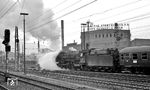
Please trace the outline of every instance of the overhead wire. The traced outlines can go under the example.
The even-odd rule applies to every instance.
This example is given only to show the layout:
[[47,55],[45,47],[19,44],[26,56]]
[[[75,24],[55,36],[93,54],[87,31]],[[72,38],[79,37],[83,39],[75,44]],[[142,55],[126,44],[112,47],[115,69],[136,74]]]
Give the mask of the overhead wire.
[[129,18],[128,18],[121,20],[120,20],[116,22],[121,22],[133,19],[139,18],[145,16],[150,15],[150,12],[148,12],[148,13],[136,16]]
[[147,5],[144,5],[140,7],[135,8],[122,12],[108,17],[100,19],[94,21],[92,22],[96,22],[108,19],[114,17],[121,15],[124,13],[128,13],[133,11],[138,10],[145,7],[150,6],[150,4],[145,4]]
[[9,9],[7,9],[7,10],[0,18],[1,19],[14,7],[17,3],[19,0],[16,1],[16,2],[9,7]]
[[5,2],[3,6],[0,10],[0,13],[2,13],[2,12],[8,4],[9,2],[9,0],[7,0],[6,3]]
[[143,28],[150,27],[150,25],[145,25],[141,26],[132,28],[130,29],[138,29]]
[[[77,4],[83,0],[79,0],[74,3],[60,10],[53,15],[63,12],[61,11],[63,11]],[[44,19],[46,19],[52,17],[54,15],[51,16],[50,16]]]
[[91,17],[95,15],[103,14],[113,10],[123,8],[121,7],[126,7],[126,6],[134,4],[143,0],[135,0],[137,1],[130,2],[123,5],[118,6],[113,8],[108,9],[101,12],[91,14],[87,16],[79,18],[80,19],[72,20],[74,21],[72,22],[77,21],[90,17]]
[[[21,13],[24,7],[25,0],[22,0],[22,5],[19,13]],[[19,14],[18,21],[17,25],[18,25],[20,20],[20,16]]]
[[71,11],[60,16],[50,21],[49,21],[37,26],[38,27],[34,27],[30,29],[28,30],[31,31],[32,31],[43,26],[56,20],[68,15],[72,13],[85,7],[97,1],[98,0],[94,0],[82,6]]
[[[58,4],[50,9],[48,9],[45,13],[45,14],[49,13],[49,11],[53,10],[53,9],[58,7],[59,6],[63,4],[67,1],[69,0],[64,0]],[[39,15],[26,23],[29,23],[30,21],[30,23],[35,21],[42,16],[44,15],[42,14]]]
[[[66,9],[67,9],[81,2],[83,0],[79,0],[74,3],[60,10],[54,14],[43,19],[43,21],[49,18],[50,18],[55,15],[65,10]],[[37,23],[39,22],[35,23],[36,26]],[[33,26],[33,25],[32,24],[32,26]]]
[[[82,0],[79,0],[73,3],[74,3],[58,11],[58,12],[55,13],[56,13],[43,19],[43,21],[45,20],[52,17],[53,16],[81,2]],[[38,19],[37,18],[36,19],[34,19],[34,21],[30,21],[33,22]],[[38,22],[33,25],[36,25]],[[41,15],[40,17],[44,15]],[[32,25],[32,26],[34,26]],[[51,9],[50,9],[51,10]],[[38,17],[39,18],[39,17]]]

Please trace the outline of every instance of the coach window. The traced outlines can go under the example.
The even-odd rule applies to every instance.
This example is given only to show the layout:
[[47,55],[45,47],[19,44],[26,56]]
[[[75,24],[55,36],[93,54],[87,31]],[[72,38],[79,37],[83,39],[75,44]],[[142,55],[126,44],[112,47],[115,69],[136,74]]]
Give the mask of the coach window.
[[121,60],[125,59],[124,58],[124,55],[122,53],[121,55]]
[[147,60],[148,58],[148,57],[147,53],[142,53],[142,57],[141,55],[142,60]]
[[129,53],[125,53],[124,55],[124,59],[127,60],[129,60]]
[[138,55],[135,53],[133,54],[132,55],[133,60],[138,59]]

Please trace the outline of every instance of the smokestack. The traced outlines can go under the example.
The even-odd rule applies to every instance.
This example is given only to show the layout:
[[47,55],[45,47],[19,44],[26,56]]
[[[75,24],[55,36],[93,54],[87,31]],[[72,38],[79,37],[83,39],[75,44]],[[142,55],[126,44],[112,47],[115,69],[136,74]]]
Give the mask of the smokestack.
[[61,33],[62,45],[62,50],[64,46],[64,20],[61,20]]
[[38,54],[40,51],[40,43],[38,38]]

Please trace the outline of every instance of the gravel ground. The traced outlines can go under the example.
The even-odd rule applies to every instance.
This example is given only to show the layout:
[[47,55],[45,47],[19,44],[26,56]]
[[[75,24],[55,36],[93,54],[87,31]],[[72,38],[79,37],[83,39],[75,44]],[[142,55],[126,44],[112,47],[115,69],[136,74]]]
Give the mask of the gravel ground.
[[[3,77],[1,75],[0,78],[0,84],[6,87],[10,90],[45,90],[37,87],[35,87],[31,85],[20,82],[18,82],[18,85],[14,86],[7,85],[7,83],[5,82]],[[0,90],[1,90],[1,89],[0,88]]]

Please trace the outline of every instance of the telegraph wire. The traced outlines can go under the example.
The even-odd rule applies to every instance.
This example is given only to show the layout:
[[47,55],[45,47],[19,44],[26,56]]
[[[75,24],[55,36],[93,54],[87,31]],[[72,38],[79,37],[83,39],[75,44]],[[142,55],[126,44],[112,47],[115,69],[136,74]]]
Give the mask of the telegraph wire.
[[6,2],[0,10],[0,13],[2,13],[2,12],[5,8],[5,6],[7,6],[9,2],[9,0],[6,1]]
[[[49,9],[45,12],[46,14],[53,9],[58,7],[59,6],[63,4],[67,1],[69,0],[64,0],[58,4],[50,9]],[[30,23],[35,21],[42,16],[44,15],[42,14],[41,14],[28,22],[30,22]]]
[[143,28],[150,27],[150,25],[145,25],[141,26],[132,28],[130,29],[138,29]]
[[9,9],[7,9],[7,10],[0,18],[1,19],[14,7],[17,3],[19,0],[17,0],[14,4],[9,7]]
[[96,22],[108,19],[109,18],[115,17],[121,15],[123,13],[128,13],[136,10],[139,9],[149,6],[150,6],[150,4],[146,4],[148,5],[144,5],[140,7],[139,7],[129,10],[116,14],[108,17],[96,20],[93,22]]
[[91,17],[95,15],[103,14],[113,10],[117,9],[128,6],[129,5],[135,4],[136,3],[140,1],[143,1],[141,0],[135,0],[137,1],[130,2],[123,5],[112,8],[106,10],[98,13],[94,13],[84,17],[78,18],[80,19],[72,20],[74,21],[78,21],[86,18]]
[[138,18],[145,16],[150,15],[150,12],[148,12],[148,13],[136,16],[129,18],[117,21],[117,22],[121,22],[130,20]]
[[83,0],[79,0],[74,3],[62,9],[57,12],[56,13],[56,14],[61,12],[77,4]]
[[[57,14],[73,6],[77,4],[83,0],[79,0],[74,3],[62,9],[55,13],[56,14]],[[52,17],[54,15],[48,17],[45,19]]]
[[133,22],[145,19],[150,18],[150,16],[146,17],[145,17],[133,20],[127,21],[129,22]]
[[83,8],[97,1],[98,0],[94,0],[94,1],[88,3],[82,6],[71,11],[58,17],[53,20],[46,22],[36,27],[30,29],[29,31],[32,31],[43,26],[56,20],[61,18],[70,14]]
[[65,0],[61,2],[52,8],[51,9],[57,8],[59,6],[63,4],[67,1],[69,0]]
[[[22,11],[24,7],[25,0],[22,0],[22,5],[19,13],[22,12]],[[18,25],[20,20],[20,16],[19,14],[18,21],[17,25]]]
[[[79,0],[74,3],[60,10],[54,14],[43,19],[44,20],[45,20],[55,15],[56,14],[57,14],[65,10],[66,9],[67,9],[81,2],[83,0]],[[33,22],[37,20],[37,18],[36,18],[32,21],[30,22]],[[38,18],[42,16],[44,15],[40,15],[39,17],[38,15]],[[39,22],[35,23],[36,24]],[[51,10],[50,8],[49,10]],[[48,11],[47,10],[47,12],[48,12]]]

